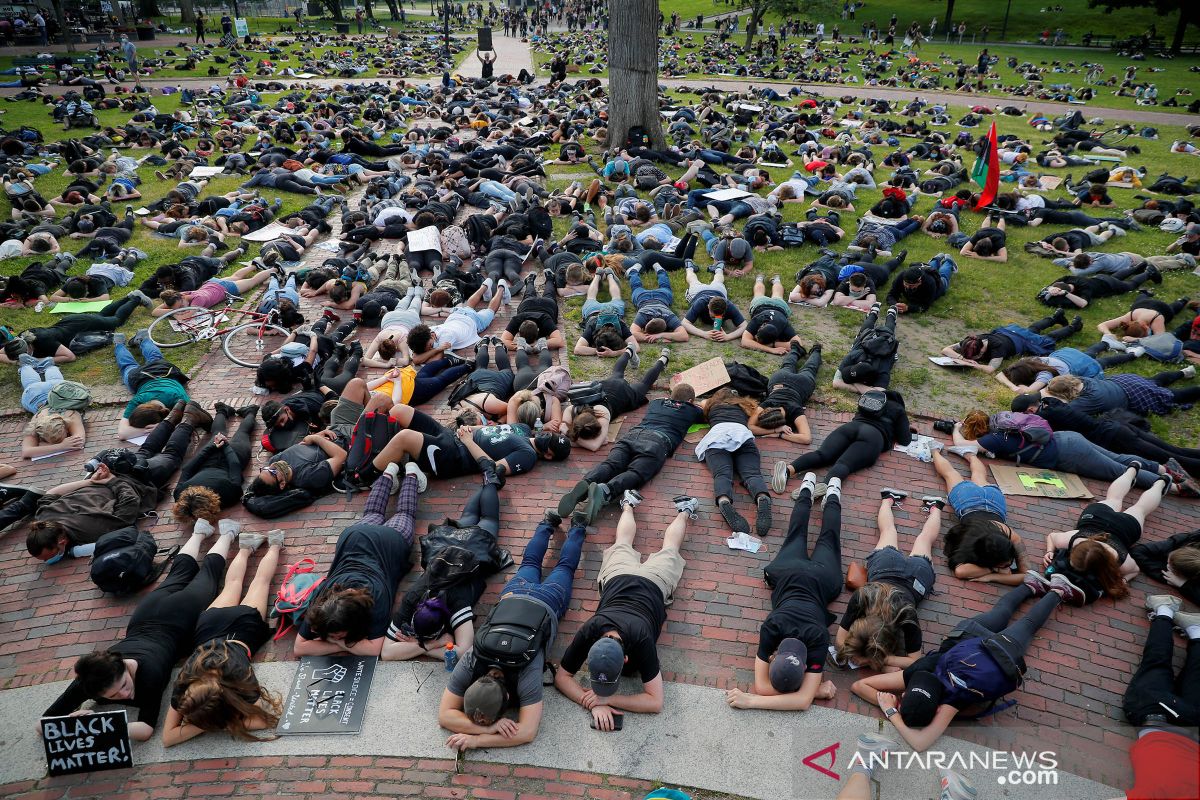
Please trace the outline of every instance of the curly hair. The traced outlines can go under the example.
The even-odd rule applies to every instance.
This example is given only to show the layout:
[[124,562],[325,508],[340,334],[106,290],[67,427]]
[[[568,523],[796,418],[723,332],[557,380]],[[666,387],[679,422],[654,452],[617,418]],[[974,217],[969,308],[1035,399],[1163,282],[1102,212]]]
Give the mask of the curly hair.
[[213,640],[199,647],[182,667],[171,698],[171,706],[179,712],[185,724],[193,725],[205,731],[227,731],[235,738],[246,741],[278,738],[274,735],[260,737],[250,732],[252,724],[255,729],[269,729],[277,726],[282,710],[281,699],[260,685],[252,668],[245,668],[243,658],[232,658],[231,649],[242,645],[224,640]]
[[199,518],[215,525],[220,515],[221,505],[219,496],[209,488],[201,486],[191,486],[182,491],[172,509],[173,515],[177,521],[185,524],[193,522]]

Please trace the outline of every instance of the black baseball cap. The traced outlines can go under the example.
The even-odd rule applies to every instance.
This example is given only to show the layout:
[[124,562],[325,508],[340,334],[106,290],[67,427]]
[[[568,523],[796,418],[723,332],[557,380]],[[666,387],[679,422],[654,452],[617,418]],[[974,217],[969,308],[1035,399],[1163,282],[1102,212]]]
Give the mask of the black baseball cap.
[[798,638],[788,637],[781,642],[769,667],[769,677],[772,687],[780,693],[791,693],[799,690],[806,672],[807,646]]
[[899,710],[906,725],[916,728],[923,728],[931,723],[940,704],[944,689],[941,681],[934,673],[927,671],[919,671],[914,673],[908,681],[904,695],[900,703]]

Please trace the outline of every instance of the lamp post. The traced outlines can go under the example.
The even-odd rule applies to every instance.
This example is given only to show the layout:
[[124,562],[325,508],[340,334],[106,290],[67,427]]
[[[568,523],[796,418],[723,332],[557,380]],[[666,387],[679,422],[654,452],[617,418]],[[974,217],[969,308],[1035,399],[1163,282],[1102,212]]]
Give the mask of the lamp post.
[[1000,37],[1000,41],[1005,41],[1006,37],[1007,25],[1008,23],[1012,0],[1008,0]]
[[451,0],[444,0],[443,7],[443,22],[444,48],[445,56],[449,59],[451,54],[450,43],[450,26]]

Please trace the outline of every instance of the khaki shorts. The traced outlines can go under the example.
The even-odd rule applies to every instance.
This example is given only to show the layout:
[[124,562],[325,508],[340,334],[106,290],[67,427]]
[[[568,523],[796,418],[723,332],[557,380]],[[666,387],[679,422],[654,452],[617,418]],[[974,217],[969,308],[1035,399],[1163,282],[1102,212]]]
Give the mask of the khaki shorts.
[[601,588],[611,578],[623,575],[635,575],[649,580],[659,588],[665,600],[670,599],[682,576],[685,566],[685,560],[677,549],[664,549],[652,554],[643,562],[640,553],[628,544],[614,544],[605,551],[598,577],[598,583]]
[[354,426],[365,410],[363,405],[345,398],[339,398],[338,402],[332,411],[330,417],[330,428],[339,433],[343,433],[349,439]]

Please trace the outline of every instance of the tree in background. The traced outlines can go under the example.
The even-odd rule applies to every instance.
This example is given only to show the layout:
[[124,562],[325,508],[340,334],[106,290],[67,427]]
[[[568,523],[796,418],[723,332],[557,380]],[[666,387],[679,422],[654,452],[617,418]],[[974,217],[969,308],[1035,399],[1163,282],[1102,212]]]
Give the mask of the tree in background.
[[649,137],[653,147],[665,147],[665,141],[658,106],[658,27],[659,7],[658,0],[622,0],[619,13],[612,14],[608,30],[609,92],[607,143],[609,150],[623,147],[631,127],[640,126]]
[[1102,7],[1106,13],[1112,13],[1115,9],[1134,8],[1153,8],[1160,18],[1165,18],[1178,12],[1179,17],[1170,47],[1172,53],[1180,52],[1185,34],[1189,25],[1200,25],[1200,6],[1193,0],[1087,0],[1090,8]]
[[804,16],[816,19],[822,19],[836,16],[837,8],[836,0],[751,0],[744,6],[750,12],[746,22],[746,36],[745,49],[748,50],[752,47],[755,36],[760,32],[762,21],[768,12],[773,12],[786,19],[792,16]]

